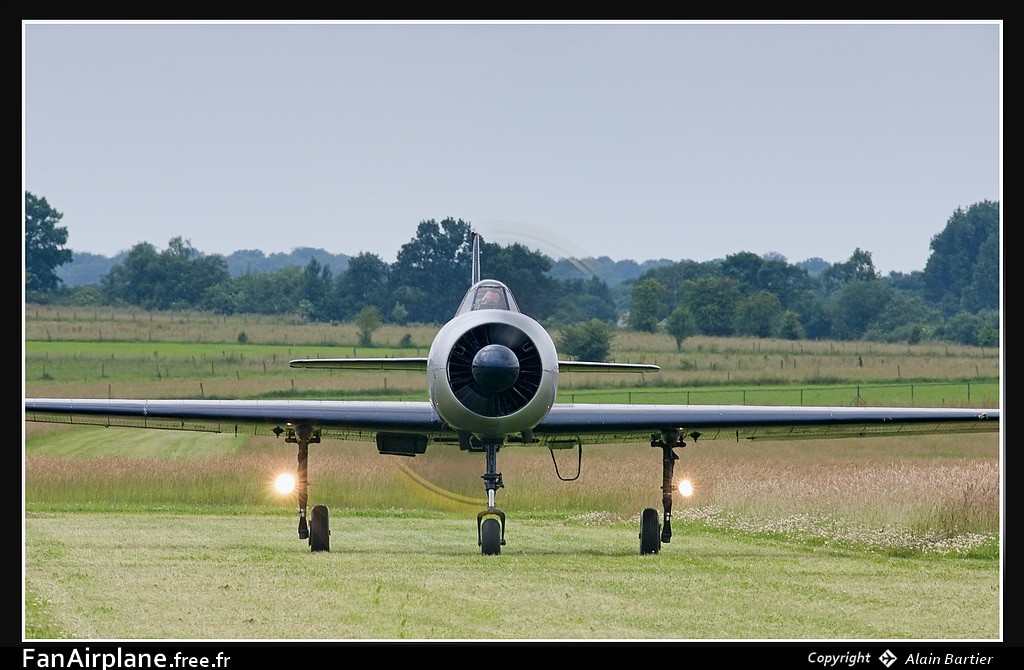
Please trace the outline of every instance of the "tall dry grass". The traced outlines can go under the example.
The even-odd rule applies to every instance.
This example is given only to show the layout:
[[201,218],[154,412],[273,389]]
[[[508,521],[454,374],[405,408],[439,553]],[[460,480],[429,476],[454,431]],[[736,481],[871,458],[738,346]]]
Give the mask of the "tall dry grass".
[[[735,531],[774,534],[803,540],[876,546],[887,551],[974,551],[997,544],[1000,522],[1000,477],[998,435],[972,435],[963,437],[849,439],[750,446],[713,443],[679,448],[674,480],[692,480],[696,492],[689,498],[673,493],[676,530],[683,535],[689,522]],[[272,492],[275,474],[295,470],[294,447],[272,438],[251,438],[236,455],[186,459],[119,456],[69,457],[52,455],[34,445],[62,440],[70,431],[114,429],[48,427],[50,431],[33,437],[25,460],[27,509],[171,510],[185,513],[294,510],[297,499]],[[502,449],[498,462],[505,484],[496,501],[513,520],[540,516],[592,523],[634,523],[641,509],[661,506],[661,452],[644,444],[585,447],[580,470],[576,451],[555,453],[559,475],[572,481],[560,481],[548,450],[519,447]],[[309,458],[310,504],[324,503],[337,513],[474,514],[486,505],[482,456],[436,446],[414,459],[380,456],[371,444],[335,442],[314,445]]]

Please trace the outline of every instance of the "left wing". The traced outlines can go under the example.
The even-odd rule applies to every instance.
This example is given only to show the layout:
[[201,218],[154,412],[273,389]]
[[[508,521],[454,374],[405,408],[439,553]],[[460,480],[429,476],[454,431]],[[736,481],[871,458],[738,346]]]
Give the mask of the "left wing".
[[544,421],[534,429],[534,434],[548,442],[625,442],[657,434],[672,433],[693,441],[725,439],[735,441],[814,439],[948,433],[994,432],[999,430],[1000,410],[939,408],[759,406],[725,405],[652,405],[560,404],[554,406]]

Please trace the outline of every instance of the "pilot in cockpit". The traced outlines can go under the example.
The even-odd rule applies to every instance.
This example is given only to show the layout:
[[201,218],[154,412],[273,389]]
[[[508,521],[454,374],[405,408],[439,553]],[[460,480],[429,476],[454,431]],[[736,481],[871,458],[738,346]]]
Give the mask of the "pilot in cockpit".
[[484,287],[478,294],[475,306],[476,309],[508,309],[505,299],[502,293],[499,289],[492,287]]

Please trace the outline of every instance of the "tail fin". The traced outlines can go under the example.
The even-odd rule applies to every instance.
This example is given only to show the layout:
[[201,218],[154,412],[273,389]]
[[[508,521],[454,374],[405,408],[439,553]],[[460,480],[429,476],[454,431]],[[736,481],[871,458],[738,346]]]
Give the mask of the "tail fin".
[[472,261],[472,272],[471,285],[474,285],[481,280],[480,257],[480,239],[479,235],[475,230],[472,233],[473,238]]

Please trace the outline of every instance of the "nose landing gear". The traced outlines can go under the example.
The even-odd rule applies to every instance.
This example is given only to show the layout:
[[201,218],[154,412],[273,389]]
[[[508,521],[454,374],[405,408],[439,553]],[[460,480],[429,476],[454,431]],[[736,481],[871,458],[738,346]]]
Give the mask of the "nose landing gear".
[[496,490],[503,487],[502,474],[496,471],[496,454],[501,445],[502,441],[485,441],[484,447],[486,459],[486,470],[483,476],[488,499],[488,507],[479,513],[477,518],[478,534],[478,544],[483,555],[500,555],[501,547],[506,544],[505,537],[505,513],[494,506]]

